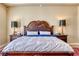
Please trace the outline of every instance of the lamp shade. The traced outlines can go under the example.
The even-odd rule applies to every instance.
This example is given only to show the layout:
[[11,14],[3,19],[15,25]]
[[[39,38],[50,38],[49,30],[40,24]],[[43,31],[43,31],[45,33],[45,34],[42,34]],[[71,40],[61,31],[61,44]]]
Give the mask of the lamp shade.
[[18,27],[18,22],[16,21],[12,21],[11,23],[11,27]]
[[59,22],[59,26],[66,26],[66,20],[60,20]]

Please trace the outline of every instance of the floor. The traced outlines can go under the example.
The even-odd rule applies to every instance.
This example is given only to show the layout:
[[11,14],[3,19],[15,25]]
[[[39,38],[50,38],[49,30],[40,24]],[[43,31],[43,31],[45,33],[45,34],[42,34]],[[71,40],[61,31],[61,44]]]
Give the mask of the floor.
[[[75,52],[74,55],[75,56],[79,56],[79,48],[73,48]],[[2,49],[0,47],[0,53]],[[1,57],[1,53],[0,55]]]

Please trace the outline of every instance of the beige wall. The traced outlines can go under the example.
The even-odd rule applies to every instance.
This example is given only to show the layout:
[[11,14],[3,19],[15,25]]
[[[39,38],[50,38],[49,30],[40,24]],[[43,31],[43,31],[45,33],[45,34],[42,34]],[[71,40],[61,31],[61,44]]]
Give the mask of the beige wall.
[[0,45],[2,45],[6,43],[7,39],[6,40],[7,36],[7,33],[6,28],[7,30],[6,25],[7,27],[6,18],[6,7],[4,5],[0,4]]
[[64,17],[67,21],[67,25],[65,30],[65,34],[69,35],[68,36],[68,42],[71,43],[79,42],[79,40],[77,38],[77,7],[75,6],[67,6],[69,5],[65,6],[59,6],[55,5],[57,6],[53,5],[55,6],[41,6],[43,7],[35,6],[28,6],[14,7],[10,7],[8,10],[8,35],[12,34],[13,31],[11,27],[11,22],[12,20],[16,20],[21,22],[21,30],[25,24],[26,26],[30,21],[35,20],[44,20],[49,21],[47,22],[51,25],[49,26],[54,25],[55,27],[54,28],[55,32],[56,32],[60,31],[58,29],[58,19],[63,18],[64,20]]
[[[77,11],[78,13],[77,13],[77,24],[78,24],[77,28],[78,28],[77,36],[78,36],[78,40],[79,40],[79,5]],[[79,41],[78,42],[79,42]]]

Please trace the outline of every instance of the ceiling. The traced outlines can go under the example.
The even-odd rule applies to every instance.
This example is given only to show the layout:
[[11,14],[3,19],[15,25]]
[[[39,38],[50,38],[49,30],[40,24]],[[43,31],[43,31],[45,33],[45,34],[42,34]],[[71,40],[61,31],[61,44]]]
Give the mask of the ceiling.
[[59,5],[71,5],[78,6],[79,4],[77,3],[2,3],[8,7],[17,6],[46,6]]

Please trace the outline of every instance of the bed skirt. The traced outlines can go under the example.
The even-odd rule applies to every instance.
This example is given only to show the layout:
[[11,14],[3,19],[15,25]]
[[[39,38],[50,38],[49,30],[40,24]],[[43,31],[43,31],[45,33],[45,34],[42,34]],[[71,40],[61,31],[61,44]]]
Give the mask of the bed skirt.
[[21,52],[17,51],[19,52],[4,52],[6,53],[2,52],[2,56],[73,56],[75,54],[72,52]]

